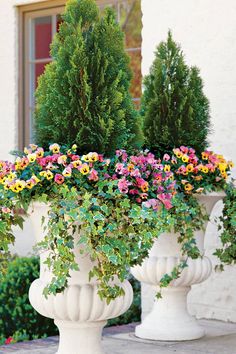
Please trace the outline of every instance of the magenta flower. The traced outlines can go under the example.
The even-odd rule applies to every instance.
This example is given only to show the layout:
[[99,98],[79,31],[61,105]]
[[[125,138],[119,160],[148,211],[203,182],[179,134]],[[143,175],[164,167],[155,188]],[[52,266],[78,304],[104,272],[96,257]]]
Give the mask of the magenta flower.
[[62,184],[64,181],[64,176],[63,176],[60,174],[56,174],[55,177],[55,179],[54,179],[57,184]]

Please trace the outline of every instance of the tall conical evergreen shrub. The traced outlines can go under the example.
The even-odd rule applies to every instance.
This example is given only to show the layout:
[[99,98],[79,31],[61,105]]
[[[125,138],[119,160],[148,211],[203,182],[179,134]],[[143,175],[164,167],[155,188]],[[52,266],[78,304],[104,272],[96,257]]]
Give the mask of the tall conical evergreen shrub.
[[44,74],[40,77],[36,97],[36,111],[35,115],[36,127],[36,139],[38,144],[46,147],[50,141],[68,145],[76,143],[80,152],[96,151],[110,155],[118,148],[124,148],[128,149],[138,146],[141,138],[140,123],[129,92],[131,73],[129,66],[129,59],[124,49],[124,36],[116,20],[115,15],[111,9],[107,9],[103,17],[99,15],[99,10],[94,0],[69,0],[67,4],[60,29],[53,42],[51,52],[54,61],[47,66]]
[[171,32],[169,30],[167,41],[161,42],[156,51],[155,55],[155,59],[151,67],[149,75],[144,80],[144,92],[141,107],[141,111],[144,121],[144,127],[145,143],[146,147],[161,155],[165,152],[170,151],[174,148],[182,145],[191,146],[199,152],[205,149],[208,145],[207,136],[210,131],[210,123],[209,102],[203,92],[203,83],[197,67],[188,67],[185,62],[180,46],[173,41]]

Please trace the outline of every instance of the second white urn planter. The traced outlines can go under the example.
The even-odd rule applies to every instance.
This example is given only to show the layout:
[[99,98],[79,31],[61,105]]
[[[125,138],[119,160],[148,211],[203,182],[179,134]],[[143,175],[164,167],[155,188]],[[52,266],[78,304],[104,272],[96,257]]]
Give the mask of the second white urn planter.
[[[40,255],[40,278],[34,281],[30,288],[29,296],[32,306],[42,315],[53,319],[59,330],[60,334],[59,348],[57,354],[104,354],[101,344],[101,338],[102,330],[108,319],[116,317],[122,314],[130,307],[133,297],[132,287],[128,281],[122,283],[116,282],[124,289],[125,295],[116,299],[108,304],[100,299],[97,293],[98,287],[97,281],[93,279],[90,282],[88,275],[94,264],[88,255],[81,255],[79,247],[74,249],[75,256],[80,270],[71,272],[68,287],[64,292],[55,296],[51,295],[46,299],[43,294],[43,290],[50,281],[52,274],[48,269],[44,262],[47,257],[46,253]],[[37,241],[41,241],[44,237],[41,224],[41,217],[47,215],[47,206],[40,204],[33,205],[33,215],[32,220]],[[75,235],[75,245],[80,235]]]
[[[162,290],[162,299],[155,300],[152,310],[145,318],[141,324],[136,327],[136,336],[144,339],[173,341],[190,340],[201,338],[204,334],[204,330],[200,327],[195,318],[189,315],[187,308],[187,295],[190,290],[191,285],[203,282],[210,276],[212,268],[210,260],[204,254],[204,239],[205,231],[200,231],[195,234],[197,245],[201,251],[202,257],[196,260],[188,259],[188,268],[185,268],[180,278],[172,282],[168,288]],[[181,252],[181,245],[177,242],[178,234],[172,233],[167,234],[162,234],[155,242],[149,254],[149,257],[145,259],[141,266],[137,266],[132,269],[132,274],[140,281],[156,286],[157,292],[159,289],[159,283],[164,274],[170,273],[174,267],[179,263],[182,257]],[[209,216],[215,204],[224,197],[224,193],[209,193],[211,194],[197,196],[199,202],[205,207]]]

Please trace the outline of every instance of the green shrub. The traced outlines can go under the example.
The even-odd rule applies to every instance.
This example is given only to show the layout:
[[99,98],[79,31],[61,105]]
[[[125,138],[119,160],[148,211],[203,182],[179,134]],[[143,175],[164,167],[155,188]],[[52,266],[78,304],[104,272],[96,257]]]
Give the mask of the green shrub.
[[67,6],[59,32],[55,37],[51,49],[51,53],[54,61],[46,66],[45,73],[40,77],[36,97],[36,111],[35,115],[37,143],[44,147],[48,147],[48,142],[56,142],[62,145],[67,145],[77,144],[79,153],[85,153],[89,151],[94,151],[111,155],[117,149],[124,148],[129,149],[140,145],[141,134],[140,123],[129,92],[131,73],[128,56],[124,49],[124,35],[115,19],[115,13],[109,8],[105,11],[104,16],[99,15],[99,10],[94,0],[69,0]]
[[210,131],[210,125],[209,102],[203,92],[203,83],[197,67],[188,67],[185,62],[183,54],[179,45],[173,41],[170,31],[166,42],[161,42],[156,51],[155,55],[155,59],[151,67],[149,75],[144,80],[144,92],[141,105],[141,114],[144,120],[144,124],[145,146],[160,155],[182,145],[190,146],[198,152],[204,151],[208,144],[207,140],[207,136]]
[[7,338],[15,334],[16,340],[22,337],[22,336],[31,339],[37,337],[48,336],[57,334],[57,329],[52,320],[46,318],[38,314],[32,307],[29,302],[28,295],[29,288],[31,284],[39,275],[39,261],[38,257],[24,258],[17,257],[10,261],[9,262],[7,272],[6,274],[0,276],[0,335]]

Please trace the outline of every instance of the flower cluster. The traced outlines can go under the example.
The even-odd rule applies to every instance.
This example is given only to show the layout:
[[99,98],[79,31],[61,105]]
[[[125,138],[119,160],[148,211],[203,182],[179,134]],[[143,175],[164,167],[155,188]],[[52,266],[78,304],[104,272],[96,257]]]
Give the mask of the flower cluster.
[[165,170],[169,170],[173,172],[175,180],[179,183],[179,189],[188,194],[195,193],[202,193],[216,189],[224,188],[227,177],[233,165],[232,161],[228,161],[221,155],[216,154],[211,151],[205,151],[201,153],[201,156],[197,156],[194,149],[183,146],[173,149],[173,156],[166,154],[163,157],[162,163]]
[[118,187],[121,193],[132,196],[140,203],[145,200],[144,206],[149,208],[158,209],[162,202],[167,209],[171,208],[171,199],[176,192],[175,189],[175,183],[173,173],[164,169],[159,160],[151,153],[139,154],[135,156],[128,156],[125,151],[117,150],[116,155],[120,161],[115,166],[115,171],[119,178]]
[[48,151],[31,143],[29,147],[24,149],[24,155],[17,157],[15,163],[11,163],[6,161],[0,161],[0,183],[4,189],[14,194],[20,193],[24,196],[34,193],[39,193],[44,190],[50,193],[53,185],[60,185],[65,184],[79,188],[86,185],[89,190],[94,187],[97,181],[106,181],[108,186],[111,181],[116,182],[117,192],[128,197],[134,201],[147,207],[156,210],[164,205],[167,210],[172,207],[171,200],[176,191],[173,174],[170,170],[162,165],[160,160],[157,160],[153,154],[147,152],[133,156],[129,156],[124,150],[117,151],[115,159],[107,159],[95,152],[91,152],[86,155],[80,156],[76,154],[76,145],[73,145],[71,149],[66,150],[57,144],[51,144]]

